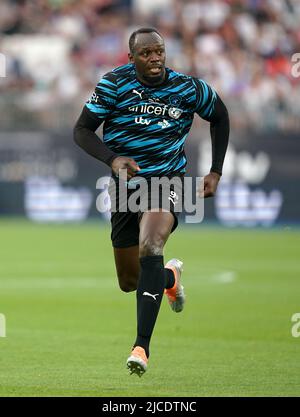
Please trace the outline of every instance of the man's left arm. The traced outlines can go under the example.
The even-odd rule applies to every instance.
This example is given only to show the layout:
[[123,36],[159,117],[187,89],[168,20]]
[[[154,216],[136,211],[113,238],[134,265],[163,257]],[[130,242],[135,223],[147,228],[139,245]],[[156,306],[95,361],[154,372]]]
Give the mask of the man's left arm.
[[228,112],[226,106],[218,95],[216,95],[216,99],[213,110],[209,117],[201,117],[210,122],[210,129],[212,148],[212,163],[210,173],[204,177],[204,198],[214,196],[222,173],[223,165],[229,139],[230,124]]

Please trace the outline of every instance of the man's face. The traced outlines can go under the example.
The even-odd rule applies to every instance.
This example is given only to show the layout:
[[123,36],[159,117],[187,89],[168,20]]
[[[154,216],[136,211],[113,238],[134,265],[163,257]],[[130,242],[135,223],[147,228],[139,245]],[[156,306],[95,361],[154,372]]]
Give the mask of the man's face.
[[154,32],[150,33],[145,33],[137,34],[135,41],[133,53],[128,54],[131,63],[134,63],[136,68],[137,73],[141,80],[150,83],[154,83],[160,82],[164,79],[165,73],[165,58],[166,60],[164,41],[157,33]]

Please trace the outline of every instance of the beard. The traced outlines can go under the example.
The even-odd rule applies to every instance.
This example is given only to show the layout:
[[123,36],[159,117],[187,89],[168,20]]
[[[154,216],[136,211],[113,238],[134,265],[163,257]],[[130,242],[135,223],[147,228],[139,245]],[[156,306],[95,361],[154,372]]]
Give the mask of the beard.
[[148,76],[144,75],[143,77],[146,82],[150,84],[155,85],[160,84],[165,81],[166,76],[166,72],[165,70],[161,73],[163,74],[152,76]]

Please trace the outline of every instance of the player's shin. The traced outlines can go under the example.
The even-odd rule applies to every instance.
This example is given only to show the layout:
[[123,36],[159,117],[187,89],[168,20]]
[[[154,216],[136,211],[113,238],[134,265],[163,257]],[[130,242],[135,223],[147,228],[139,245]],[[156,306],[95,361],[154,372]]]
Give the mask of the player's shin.
[[140,258],[140,276],[137,289],[137,338],[134,346],[140,346],[144,348],[147,356],[149,357],[149,346],[150,340],[155,324],[159,310],[165,286],[165,271],[163,263],[163,256],[147,256]]

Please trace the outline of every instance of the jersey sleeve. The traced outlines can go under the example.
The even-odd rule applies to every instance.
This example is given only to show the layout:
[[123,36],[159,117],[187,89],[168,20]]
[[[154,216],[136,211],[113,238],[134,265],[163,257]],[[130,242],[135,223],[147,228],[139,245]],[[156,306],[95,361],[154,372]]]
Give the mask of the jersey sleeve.
[[97,85],[92,95],[88,101],[87,101],[85,106],[90,112],[93,117],[102,123],[109,114],[111,114],[114,109],[116,103],[117,95],[117,87],[116,80],[114,74],[110,72],[104,75]]
[[196,96],[195,111],[202,119],[208,120],[213,111],[217,97],[215,90],[204,81],[200,79],[195,78],[194,80],[196,88]]

